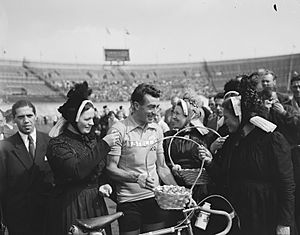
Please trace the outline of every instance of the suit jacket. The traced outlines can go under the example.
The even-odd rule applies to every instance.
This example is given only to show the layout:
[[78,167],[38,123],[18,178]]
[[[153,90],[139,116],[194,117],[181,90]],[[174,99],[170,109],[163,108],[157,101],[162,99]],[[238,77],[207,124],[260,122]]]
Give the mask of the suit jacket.
[[3,213],[4,221],[8,228],[10,235],[18,234],[27,235],[41,234],[45,212],[45,207],[47,203],[47,196],[52,189],[53,176],[49,164],[45,157],[48,143],[50,138],[47,134],[43,133],[37,131],[36,150],[34,159],[31,158],[21,137],[18,133],[1,142],[0,149],[0,191],[1,203],[3,207]]
[[291,100],[291,104],[294,109],[300,114],[300,108],[295,98],[293,97]]
[[218,117],[216,115],[212,114],[211,114],[208,119],[206,126],[213,129],[217,131],[217,125]]
[[[278,92],[276,92],[277,99],[278,99],[281,104],[288,105],[292,105],[291,102],[291,100],[289,96],[285,94]],[[270,93],[266,92],[263,90],[258,92],[259,97],[263,100],[270,99],[271,97],[270,98]]]
[[281,104],[290,105],[292,105],[291,100],[289,96],[282,93],[276,92],[278,99]]

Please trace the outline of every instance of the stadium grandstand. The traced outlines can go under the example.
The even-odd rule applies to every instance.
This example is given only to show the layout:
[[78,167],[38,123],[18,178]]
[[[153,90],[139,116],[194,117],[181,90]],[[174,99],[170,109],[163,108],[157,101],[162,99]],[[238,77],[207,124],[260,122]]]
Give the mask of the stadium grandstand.
[[162,100],[167,100],[174,95],[181,95],[187,88],[191,88],[195,90],[200,94],[207,96],[222,90],[225,82],[239,74],[246,74],[265,69],[273,70],[278,76],[277,81],[278,89],[284,92],[288,92],[288,86],[289,80],[293,71],[300,71],[300,54],[286,55],[258,58],[218,61],[209,61],[189,63],[159,64],[128,65],[82,64],[49,63],[35,62],[25,60],[21,61],[4,60],[0,60],[0,96],[3,101],[12,102],[18,99],[26,97],[34,101],[58,102],[64,99],[67,91],[74,83],[86,80],[93,89],[93,99],[100,102],[113,101],[128,101],[133,89],[140,83],[145,82],[157,85],[163,92]]

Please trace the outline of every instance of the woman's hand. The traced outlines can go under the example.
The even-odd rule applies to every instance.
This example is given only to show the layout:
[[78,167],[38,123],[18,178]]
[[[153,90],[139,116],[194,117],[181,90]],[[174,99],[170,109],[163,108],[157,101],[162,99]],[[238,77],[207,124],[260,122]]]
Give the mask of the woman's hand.
[[173,175],[178,176],[176,177],[180,177],[178,170],[179,171],[182,169],[180,165],[176,164],[174,164],[173,168],[172,166],[172,171]]
[[117,132],[113,132],[109,134],[108,134],[104,137],[103,138],[103,139],[110,147],[114,145],[115,145],[115,144],[119,138],[119,133]]
[[112,187],[108,184],[104,184],[106,185],[101,185],[99,188],[99,193],[103,196],[109,197],[112,192]]
[[202,145],[198,147],[198,156],[200,160],[204,161],[209,164],[210,162],[211,164],[212,159],[212,155],[210,151],[205,147]]
[[228,137],[228,135],[224,137],[219,137],[212,143],[210,147],[210,151],[213,153],[216,153],[217,150],[221,149],[225,141]]
[[290,235],[290,228],[291,227],[287,226],[278,225],[276,229],[276,235]]

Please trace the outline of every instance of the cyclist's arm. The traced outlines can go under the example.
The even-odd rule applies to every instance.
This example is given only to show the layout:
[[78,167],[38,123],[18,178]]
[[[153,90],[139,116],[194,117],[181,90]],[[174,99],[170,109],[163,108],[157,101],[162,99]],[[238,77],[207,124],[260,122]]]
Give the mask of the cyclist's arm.
[[117,182],[133,182],[131,183],[137,182],[139,175],[138,173],[131,171],[126,171],[120,168],[119,167],[119,163],[121,156],[122,142],[124,138],[124,134],[126,128],[124,124],[120,122],[118,122],[108,131],[108,135],[110,133],[116,132],[119,133],[119,138],[116,142],[115,145],[111,146],[111,151],[108,153],[107,158],[107,162],[106,169],[108,173],[107,175],[113,180]]
[[156,167],[157,165],[157,172],[160,178],[165,184],[172,185],[177,185],[177,184],[169,168],[166,164],[165,159],[165,157],[163,153],[158,153],[157,156]]
[[107,164],[106,168],[108,172],[108,175],[114,180],[118,182],[137,182],[139,174],[134,172],[124,170],[119,168],[118,165],[120,157],[121,156],[108,154],[107,160]]

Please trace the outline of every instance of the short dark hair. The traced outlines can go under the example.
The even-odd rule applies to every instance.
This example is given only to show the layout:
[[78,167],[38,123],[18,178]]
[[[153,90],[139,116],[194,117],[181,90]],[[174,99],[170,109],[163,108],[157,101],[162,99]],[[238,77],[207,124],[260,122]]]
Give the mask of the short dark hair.
[[109,111],[107,115],[109,117],[113,115],[116,116],[115,112],[113,111]]
[[290,83],[291,84],[296,81],[300,81],[300,75],[296,74],[298,75],[292,76]]
[[144,96],[147,94],[151,95],[152,97],[159,98],[161,94],[161,91],[154,86],[149,84],[141,83],[143,84],[140,84],[136,87],[131,96],[131,103],[135,102],[135,101],[142,105],[144,102]]
[[16,110],[19,108],[23,107],[27,107],[27,106],[31,108],[32,108],[34,114],[36,115],[36,109],[34,105],[28,100],[19,100],[13,104],[12,109],[12,114],[14,118],[16,114]]

